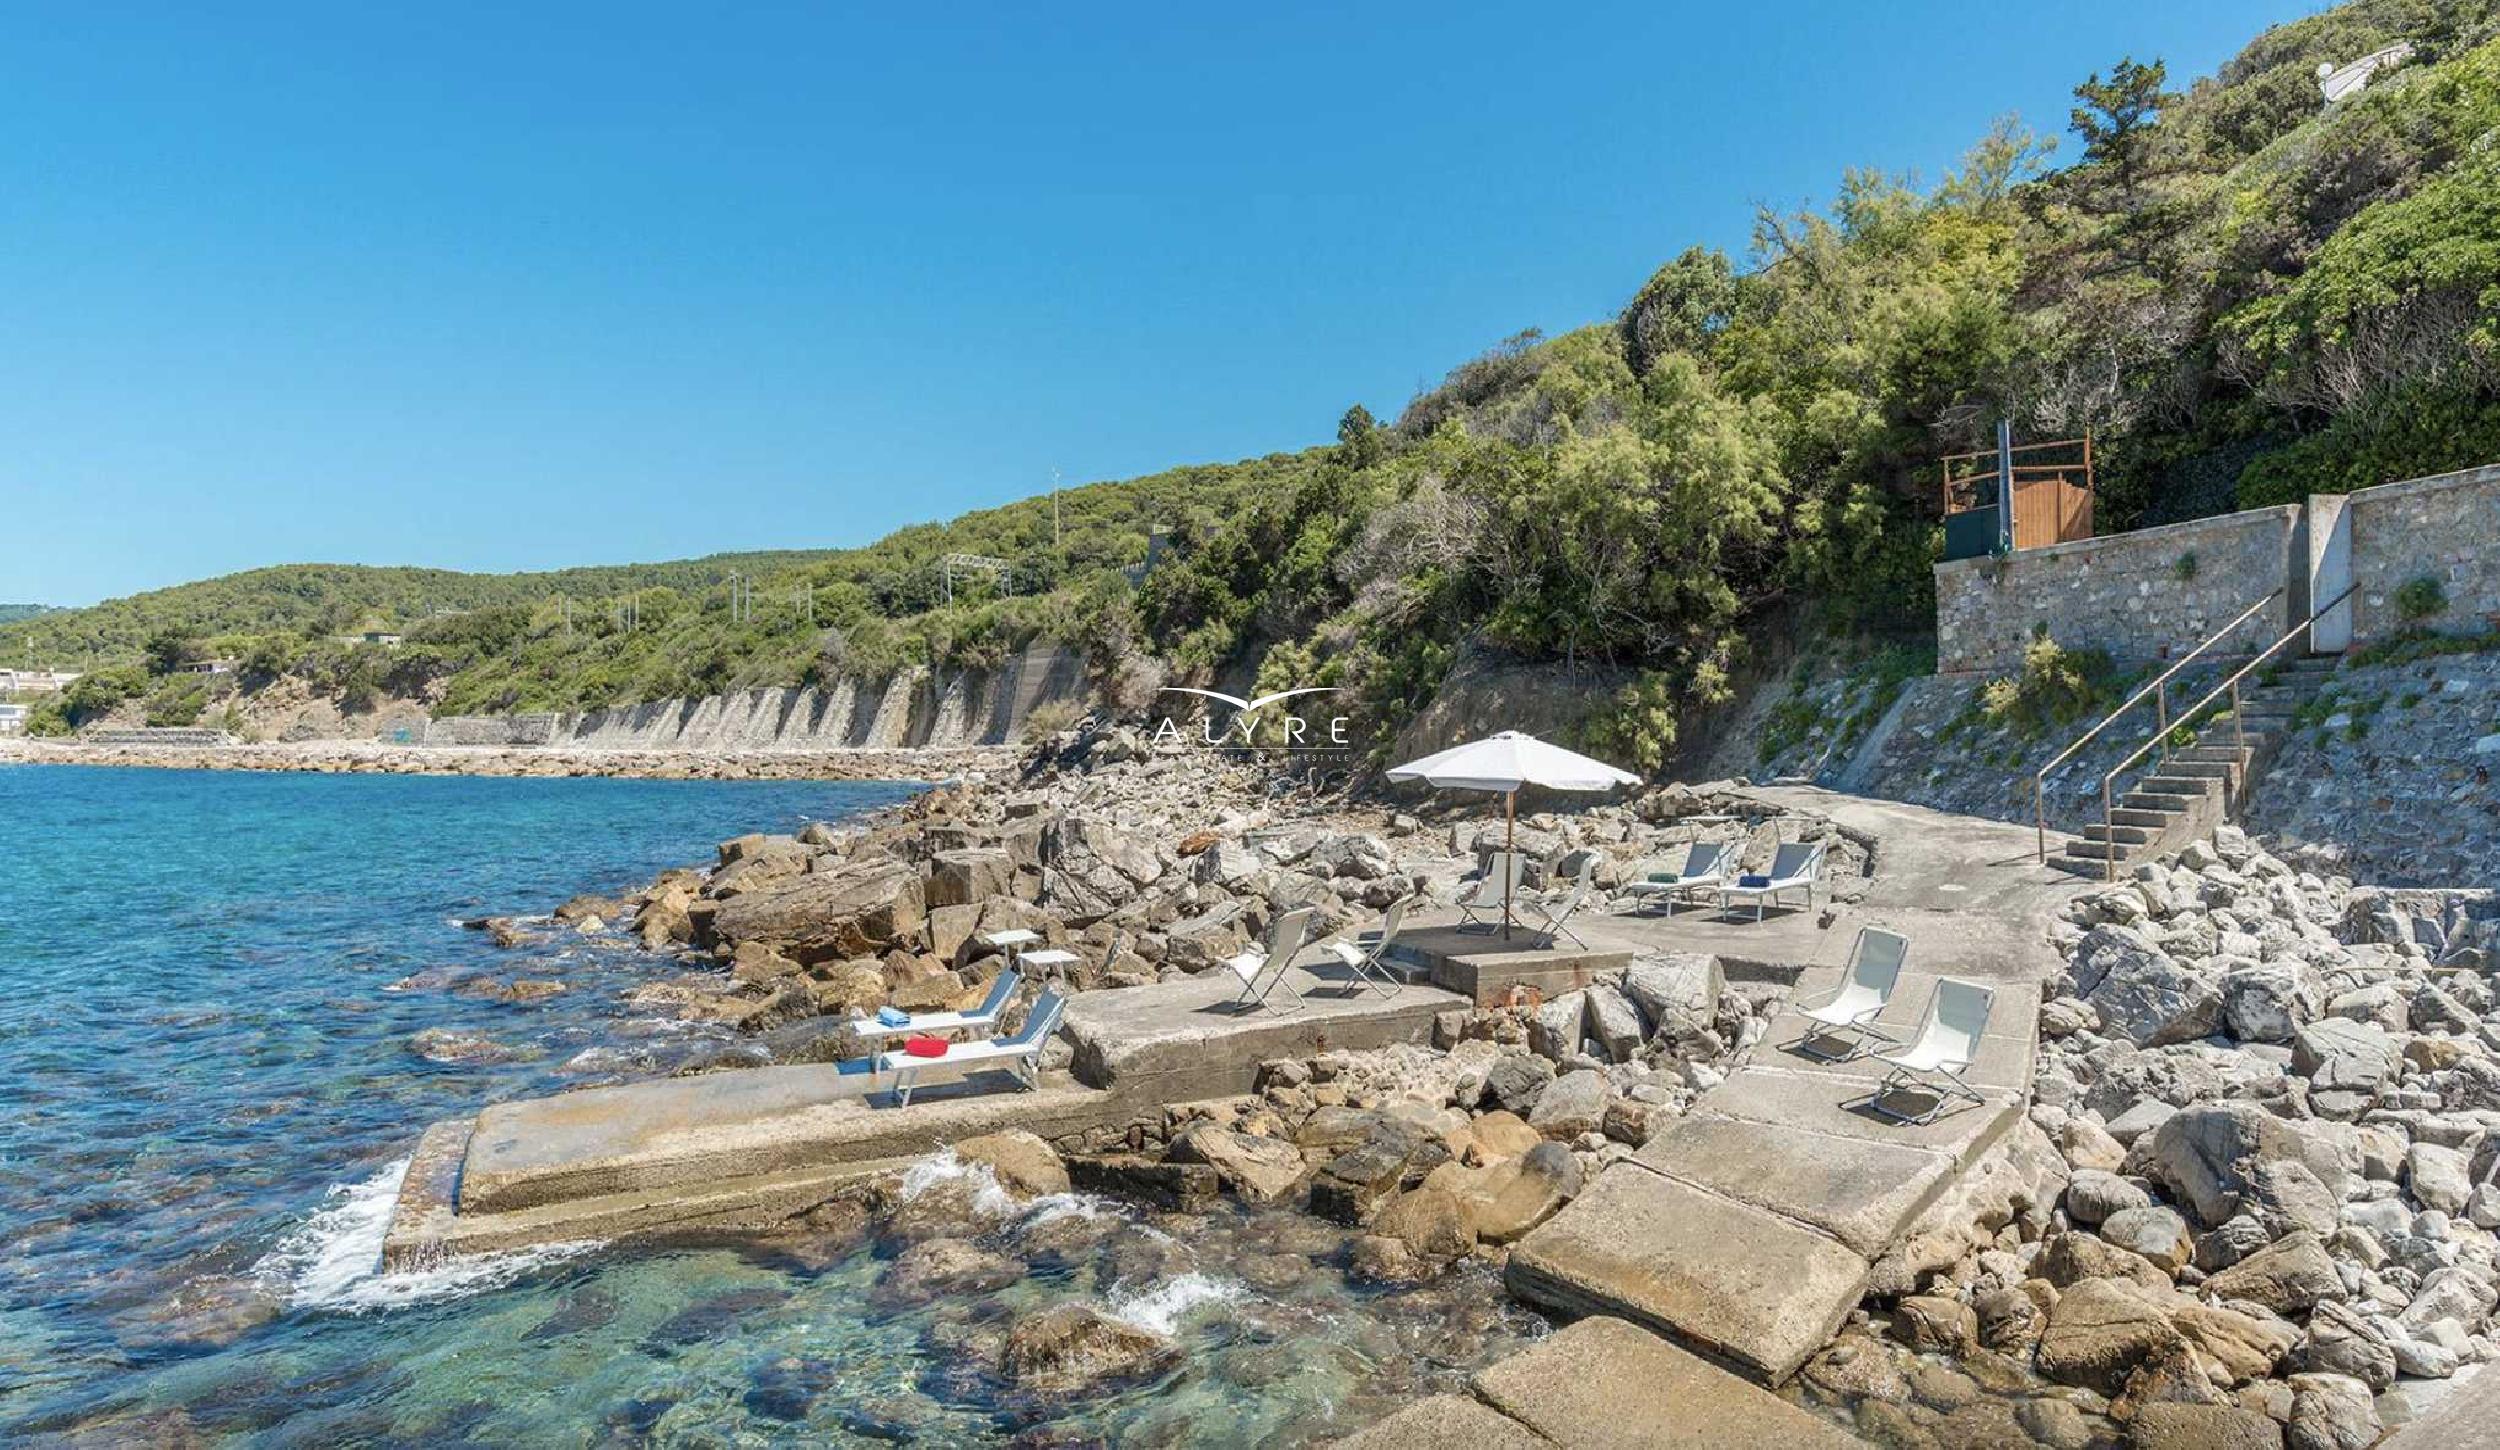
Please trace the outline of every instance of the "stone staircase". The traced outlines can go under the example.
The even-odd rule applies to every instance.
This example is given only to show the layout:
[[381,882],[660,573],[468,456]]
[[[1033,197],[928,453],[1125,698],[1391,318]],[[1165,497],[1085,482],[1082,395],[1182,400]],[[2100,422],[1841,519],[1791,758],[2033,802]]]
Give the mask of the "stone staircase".
[[2341,661],[2337,656],[2305,656],[2258,674],[2243,686],[2241,731],[2235,733],[2227,710],[2200,728],[2191,744],[2158,753],[2115,800],[2110,822],[2092,820],[2049,864],[2070,873],[2097,878],[2203,839],[2244,805],[2248,794],[2270,763],[2301,707],[2325,684]]

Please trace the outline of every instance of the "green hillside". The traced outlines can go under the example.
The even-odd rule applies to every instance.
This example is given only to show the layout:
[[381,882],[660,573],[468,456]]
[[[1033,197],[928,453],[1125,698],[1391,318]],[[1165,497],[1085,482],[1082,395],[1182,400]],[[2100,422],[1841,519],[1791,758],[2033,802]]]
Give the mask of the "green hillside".
[[36,617],[50,611],[50,606],[31,604],[0,604],[0,625]]
[[[2074,111],[2055,135],[2000,121],[1941,179],[1856,169],[1819,210],[1762,212],[1745,258],[1660,240],[1665,262],[1614,316],[1551,339],[1526,332],[1461,365],[1387,424],[1351,409],[1331,447],[1068,491],[1056,544],[1046,498],[903,531],[864,549],[502,577],[326,568],[261,570],[0,628],[0,658],[22,657],[27,631],[74,662],[123,662],[101,693],[149,688],[137,661],[216,647],[352,696],[433,688],[453,710],[586,705],[881,671],[902,663],[988,664],[1039,632],[1081,644],[1109,679],[1133,678],[1150,655],[1191,677],[1226,670],[1355,687],[1385,724],[1421,706],[1469,640],[1627,677],[1588,742],[1629,763],[1657,764],[1689,708],[1720,699],[1765,620],[1803,618],[1855,634],[1927,630],[1938,535],[1937,457],[1986,444],[2002,416],[2026,439],[2095,437],[2105,532],[2500,459],[2500,0],[2358,0],[2263,33],[2215,76],[2182,83],[2156,61],[2078,56]],[[2315,73],[2402,40],[2412,60],[2329,109]],[[973,583],[944,604],[935,559],[952,549],[1014,560],[1013,598]],[[349,649],[326,637],[368,617],[410,629],[402,650]],[[1134,594],[1115,571],[1142,558],[1154,526],[1171,529],[1168,561]],[[756,578],[754,617],[732,619],[730,570]],[[638,628],[614,613],[637,590]]]

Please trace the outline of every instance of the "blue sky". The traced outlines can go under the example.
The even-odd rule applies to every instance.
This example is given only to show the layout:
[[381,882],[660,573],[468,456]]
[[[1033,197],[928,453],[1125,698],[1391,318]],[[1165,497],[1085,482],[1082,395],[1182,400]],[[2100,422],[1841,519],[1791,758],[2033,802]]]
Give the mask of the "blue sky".
[[2057,131],[2080,77],[2128,52],[2197,75],[2307,4],[2117,0],[2077,6],[1794,4],[1212,6],[469,5],[24,5],[0,13],[0,600],[73,604],[260,564],[332,560],[505,570],[867,541],[890,528],[1073,483],[1322,442],[1352,401],[1387,416],[1449,367],[1523,326],[1559,330],[1612,313],[1658,263],[1695,240],[1743,250],[1754,205],[1822,199],[1848,164],[1936,174],[2002,112]]

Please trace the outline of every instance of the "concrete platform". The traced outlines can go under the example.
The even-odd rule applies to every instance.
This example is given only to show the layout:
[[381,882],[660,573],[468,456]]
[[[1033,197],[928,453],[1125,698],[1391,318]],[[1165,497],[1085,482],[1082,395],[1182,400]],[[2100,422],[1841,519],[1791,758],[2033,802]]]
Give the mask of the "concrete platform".
[[1570,1205],[1519,1243],[1508,1262],[1505,1281],[1515,1296],[1571,1315],[1616,1314],[1650,1326],[1773,1385],[1780,1384],[1831,1338],[1864,1289],[1870,1263],[1829,1236],[1786,1216],[1712,1194],[1631,1161],[1612,1165]]
[[1371,1049],[1399,1042],[1429,1042],[1437,1014],[1469,1005],[1466,998],[1425,983],[1408,983],[1391,995],[1355,987],[1348,972],[1332,959],[1306,960],[1289,969],[1268,1000],[1276,1010],[1254,1010],[1239,1004],[1240,982],[1221,969],[1148,986],[1080,993],[1069,999],[1062,1030],[1075,1049],[1072,1070],[1080,1081],[1139,1102],[1181,1102],[1251,1093],[1260,1063],[1335,1049]]
[[999,1073],[921,1090],[907,1108],[870,1083],[864,1062],[759,1068],[581,1091],[489,1107],[478,1116],[461,1171],[457,1202],[461,1214],[500,1213],[622,1193],[647,1193],[738,1178],[923,1154],[962,1138],[1015,1126],[1053,1136],[1125,1118],[1125,1100],[1057,1075],[1032,1092],[999,1085]]
[[1526,987],[1548,998],[1585,986],[1602,974],[1621,972],[1637,954],[1635,945],[1611,943],[1581,947],[1566,940],[1557,945],[1522,927],[1506,942],[1499,934],[1460,930],[1454,925],[1430,925],[1405,931],[1391,954],[1442,988],[1478,1006],[1496,1006],[1508,1001],[1513,988]]
[[1618,1318],[1584,1319],[1476,1374],[1472,1386],[1480,1401],[1556,1445],[1601,1450],[1722,1450],[1732,1447],[1776,1447],[1780,1450],[1857,1450],[1863,1443],[1838,1427]]

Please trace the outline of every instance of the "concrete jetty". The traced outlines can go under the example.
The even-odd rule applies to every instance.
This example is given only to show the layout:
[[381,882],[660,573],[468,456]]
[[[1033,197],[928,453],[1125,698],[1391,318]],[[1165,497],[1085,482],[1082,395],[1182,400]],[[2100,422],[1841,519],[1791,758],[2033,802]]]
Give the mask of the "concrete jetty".
[[[1571,1314],[1615,1314],[1654,1328],[1768,1384],[1781,1384],[1834,1333],[1861,1296],[1873,1261],[2021,1115],[2027,1097],[2040,981],[2059,966],[2046,929],[2077,883],[2035,861],[2028,830],[1805,788],[1758,792],[1782,804],[1821,813],[1877,844],[1873,871],[1863,896],[1832,911],[1829,928],[1815,933],[1796,992],[1801,1001],[1837,986],[1858,927],[1876,925],[1902,933],[1912,944],[1907,968],[1882,1025],[1906,1041],[1939,975],[1989,983],[1997,993],[1988,1033],[1970,1080],[1986,1100],[1919,1127],[1891,1122],[1869,1108],[1882,1065],[1867,1059],[1830,1065],[1792,1048],[1809,1025],[1792,1010],[1776,1021],[1751,1063],[1699,1099],[1690,1115],[1599,1179],[1515,1249],[1506,1274],[1514,1294]],[[1756,924],[1713,920],[1674,930],[1679,946],[1748,930]],[[1789,917],[1778,930],[1794,935],[1802,918]]]
[[[1527,1354],[1585,1352],[1592,1367],[1565,1374],[1489,1369],[1466,1396],[1435,1396],[1356,1439],[1369,1447],[1421,1444],[1464,1432],[1489,1444],[1715,1444],[1713,1426],[1750,1425],[1745,1443],[1852,1444],[1848,1436],[1768,1394],[1823,1345],[1860,1298],[1874,1261],[2019,1118],[2031,1073],[2039,982],[2059,966],[2046,934],[2058,908],[2085,884],[2037,863],[2025,829],[1798,787],[1753,792],[1781,809],[1823,816],[1870,849],[1870,874],[1831,899],[1755,919],[1705,908],[1578,917],[1582,945],[1456,931],[1445,912],[1413,918],[1398,955],[1412,979],[1393,995],[1358,989],[1324,953],[1309,953],[1275,993],[1283,1012],[1245,1010],[1225,972],[1072,997],[1064,1025],[1068,1062],[1028,1092],[988,1075],[923,1088],[910,1107],[897,1107],[858,1063],[753,1069],[507,1103],[429,1131],[407,1176],[385,1254],[393,1266],[568,1238],[620,1239],[700,1229],[770,1228],[855,1182],[967,1137],[1018,1126],[1058,1140],[1141,1122],[1177,1104],[1249,1093],[1265,1061],[1431,1039],[1436,1017],[1475,1006],[1555,996],[1651,953],[1709,953],[1731,978],[1793,982],[1801,998],[1836,986],[1859,927],[1886,926],[1910,939],[1909,963],[1883,1026],[1906,1040],[1938,976],[1988,983],[1998,995],[1973,1083],[1984,1102],[1908,1127],[1869,1111],[1880,1063],[1825,1063],[1793,1048],[1808,1026],[1793,1009],[1776,1019],[1750,1062],[1515,1246],[1506,1272],[1514,1294],[1583,1320]],[[1674,1386],[1672,1424],[1657,1386]]]

